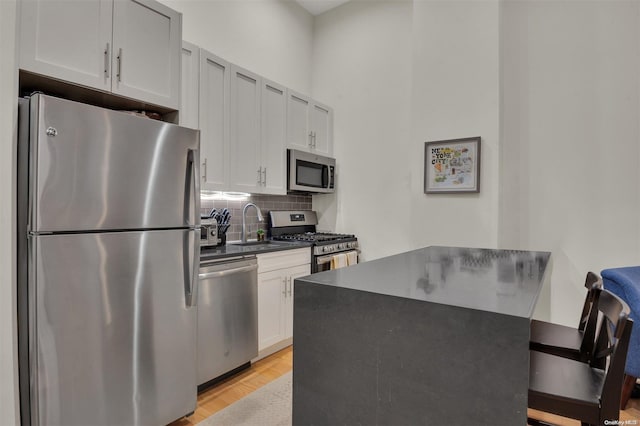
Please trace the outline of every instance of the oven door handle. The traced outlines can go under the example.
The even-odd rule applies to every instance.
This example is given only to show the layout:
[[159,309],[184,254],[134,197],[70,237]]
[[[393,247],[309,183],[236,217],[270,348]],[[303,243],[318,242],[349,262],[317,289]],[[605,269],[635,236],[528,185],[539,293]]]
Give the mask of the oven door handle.
[[329,263],[334,255],[327,255],[325,256],[317,257],[315,263],[319,265]]
[[342,253],[346,254],[354,251],[360,254],[361,252],[359,248],[357,250],[356,248],[344,251],[336,252],[332,254],[316,257],[315,262],[315,263],[319,265],[329,263],[333,257],[334,256],[338,254],[342,254]]

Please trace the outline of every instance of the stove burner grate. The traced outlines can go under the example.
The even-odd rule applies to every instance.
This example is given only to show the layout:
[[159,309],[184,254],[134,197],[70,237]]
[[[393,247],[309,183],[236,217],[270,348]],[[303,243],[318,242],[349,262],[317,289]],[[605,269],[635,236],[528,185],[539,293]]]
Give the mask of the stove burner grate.
[[294,241],[317,242],[336,241],[345,239],[350,238],[354,238],[354,235],[350,234],[337,234],[333,233],[311,232],[305,232],[307,233],[285,234],[272,238],[275,240]]

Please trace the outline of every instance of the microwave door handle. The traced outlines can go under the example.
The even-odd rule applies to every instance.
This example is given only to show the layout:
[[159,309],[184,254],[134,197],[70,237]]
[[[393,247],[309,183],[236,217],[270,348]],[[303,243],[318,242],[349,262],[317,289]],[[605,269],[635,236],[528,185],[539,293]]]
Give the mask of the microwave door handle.
[[329,189],[331,188],[333,183],[332,181],[332,177],[333,177],[335,173],[335,169],[333,169],[333,173],[331,172],[333,167],[332,166],[328,166],[328,175],[329,175],[328,180],[328,182],[329,180],[327,189]]
[[322,180],[325,185],[324,187],[327,189],[329,188],[330,182],[329,183],[330,177],[329,167],[328,165],[324,167],[323,168],[323,178]]

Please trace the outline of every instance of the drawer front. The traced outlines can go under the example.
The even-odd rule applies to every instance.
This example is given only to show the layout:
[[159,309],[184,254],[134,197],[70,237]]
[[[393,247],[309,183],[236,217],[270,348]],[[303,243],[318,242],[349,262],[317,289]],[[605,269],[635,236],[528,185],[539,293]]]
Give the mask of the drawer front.
[[286,268],[307,264],[311,262],[311,247],[305,247],[298,249],[286,250],[262,254],[257,254],[258,264],[258,273],[261,273]]

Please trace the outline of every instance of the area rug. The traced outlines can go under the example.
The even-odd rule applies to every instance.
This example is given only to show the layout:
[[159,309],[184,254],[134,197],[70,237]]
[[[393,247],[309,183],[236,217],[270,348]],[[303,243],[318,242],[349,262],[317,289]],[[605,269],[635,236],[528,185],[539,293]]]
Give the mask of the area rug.
[[198,424],[198,426],[291,426],[292,422],[292,373],[289,372],[246,396],[233,404],[214,414]]

